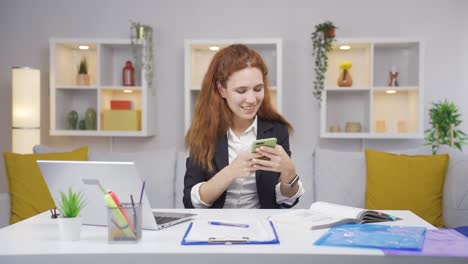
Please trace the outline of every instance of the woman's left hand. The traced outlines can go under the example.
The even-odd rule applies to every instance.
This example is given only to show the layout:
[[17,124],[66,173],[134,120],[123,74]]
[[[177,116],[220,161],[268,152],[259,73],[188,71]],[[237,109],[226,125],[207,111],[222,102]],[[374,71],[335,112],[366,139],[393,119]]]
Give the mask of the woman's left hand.
[[256,151],[269,159],[270,160],[265,160],[257,158],[253,160],[255,169],[260,170],[279,172],[281,174],[280,178],[282,182],[289,182],[296,176],[296,172],[295,165],[281,145],[277,145],[273,148],[269,147],[259,147]]

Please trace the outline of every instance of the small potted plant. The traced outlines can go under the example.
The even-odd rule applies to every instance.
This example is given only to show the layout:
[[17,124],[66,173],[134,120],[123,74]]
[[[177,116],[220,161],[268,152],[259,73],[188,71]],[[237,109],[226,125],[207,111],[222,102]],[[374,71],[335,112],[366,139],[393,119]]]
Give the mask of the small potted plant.
[[79,192],[73,192],[70,187],[67,193],[60,192],[60,197],[58,203],[58,209],[60,213],[59,222],[59,226],[63,240],[79,240],[82,222],[82,218],[80,215],[81,210],[83,209],[86,203],[83,193]]
[[77,85],[81,85],[86,86],[90,84],[90,78],[88,74],[88,67],[86,57],[83,56],[78,66],[77,83]]
[[425,145],[432,145],[432,153],[436,155],[439,145],[446,145],[462,150],[462,146],[467,144],[466,133],[456,128],[462,123],[461,116],[456,105],[446,100],[432,103],[432,107],[429,111],[430,122],[431,128],[425,131],[426,135],[425,139],[426,141]]
[[315,26],[315,30],[312,34],[313,50],[313,56],[315,56],[315,70],[316,78],[314,82],[314,90],[313,94],[320,104],[322,100],[322,93],[324,89],[325,74],[327,69],[328,63],[328,54],[332,48],[332,43],[335,39],[335,32],[337,27],[330,21],[326,21],[322,23]]

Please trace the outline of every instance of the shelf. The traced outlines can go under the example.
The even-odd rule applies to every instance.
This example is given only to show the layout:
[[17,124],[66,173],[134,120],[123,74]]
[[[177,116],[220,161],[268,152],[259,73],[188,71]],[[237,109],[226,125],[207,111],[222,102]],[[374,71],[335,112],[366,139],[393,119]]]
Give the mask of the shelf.
[[[423,138],[423,93],[421,57],[422,51],[422,45],[420,41],[410,40],[370,40],[350,39],[348,40],[339,40],[333,44],[333,48],[329,55],[329,65],[326,75],[324,97],[321,108],[321,138]],[[353,79],[353,85],[349,87],[337,87],[336,81],[340,72],[338,64],[346,59],[353,63],[350,73]],[[352,122],[357,126],[361,125],[361,133],[345,133],[347,122]],[[398,70],[397,86],[390,85],[389,71]],[[349,50],[340,50],[341,45],[351,46]]]
[[[90,86],[94,86],[98,83],[97,50],[97,45],[94,43],[89,43],[85,42],[81,43],[68,43],[58,42],[51,45],[55,51],[54,55],[55,75],[55,85],[60,87],[71,86],[76,86],[77,82],[77,77],[79,65],[82,58],[86,58],[88,69],[88,73],[90,77]],[[87,50],[78,49],[81,44],[89,47],[89,49]]]
[[351,139],[358,139],[362,138],[373,139],[420,139],[424,138],[423,135],[417,134],[403,133],[399,134],[383,133],[326,133],[321,135],[322,138],[330,138]]
[[325,87],[325,90],[330,91],[348,92],[361,91],[368,91],[372,88],[368,87]]
[[401,43],[375,43],[374,60],[374,84],[377,86],[384,86],[389,84],[389,73],[394,66],[398,74],[398,81],[400,86],[418,86],[419,80],[419,47],[418,43],[410,43],[405,42]]
[[346,129],[347,123],[359,123],[361,127],[362,132],[369,132],[369,107],[370,95],[369,90],[363,91],[357,90],[359,91],[351,91],[344,93],[340,91],[326,91],[326,95],[325,98],[327,107],[326,114],[326,122],[325,126],[327,133],[331,130],[338,130],[345,131]]
[[[152,109],[148,83],[144,79],[145,70],[138,68],[135,64],[135,58],[141,59],[145,45],[144,41],[132,46],[130,39],[50,39],[50,74],[51,78],[50,89],[50,117],[51,123],[50,134],[54,136],[112,136],[135,137],[145,137],[154,135],[154,118],[152,118]],[[70,111],[77,111],[80,120],[84,120],[86,111],[90,108],[96,111],[96,130],[89,130],[69,129],[67,116]],[[77,85],[75,79],[77,65],[82,56],[86,56],[88,64],[91,81],[90,85]],[[122,70],[125,65],[126,61],[131,61],[135,70],[135,86],[122,86]],[[120,107],[126,109],[111,109],[111,100],[130,101],[130,110],[126,104],[121,102]],[[79,50],[79,46],[85,44],[89,46],[89,50]],[[134,57],[133,51],[138,55]]]
[[410,90],[408,91],[399,91],[394,94],[388,94],[383,91],[373,91],[373,108],[372,131],[376,133],[382,132],[383,133],[387,132],[394,133],[418,133],[419,129],[418,127],[419,123],[419,94],[418,90]]
[[[372,61],[371,57],[372,49],[371,50],[372,45],[368,43],[336,43],[332,45],[332,50],[329,54],[328,67],[325,77],[325,86],[332,87],[337,85],[337,81],[341,72],[339,64],[344,61],[352,61],[352,66],[349,72],[353,80],[353,87],[371,87],[371,65]],[[352,48],[348,50],[341,50],[339,46],[347,45]]]
[[78,121],[84,119],[86,111],[89,108],[96,110],[98,109],[97,104],[97,89],[89,89],[57,89],[55,95],[56,102],[54,102],[56,106],[55,111],[55,122],[54,127],[60,130],[64,130],[67,129],[68,122],[67,121],[67,116],[70,111],[76,111],[78,114]]
[[85,136],[90,137],[94,136],[123,137],[145,137],[150,136],[152,135],[141,131],[99,131],[77,130],[50,130],[50,135],[55,136]]
[[[101,62],[101,84],[104,86],[122,86],[122,70],[125,65],[126,61],[131,61],[132,65],[135,69],[135,86],[141,86],[141,71],[134,62],[134,57],[132,53],[132,48],[130,43],[126,44],[102,44],[100,52]],[[139,50],[141,55],[141,44]]]

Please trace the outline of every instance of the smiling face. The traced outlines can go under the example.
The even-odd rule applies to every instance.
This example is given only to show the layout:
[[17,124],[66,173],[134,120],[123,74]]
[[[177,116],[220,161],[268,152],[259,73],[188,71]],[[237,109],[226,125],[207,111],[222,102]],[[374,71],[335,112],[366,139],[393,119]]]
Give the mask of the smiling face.
[[252,122],[256,114],[262,103],[264,96],[264,85],[262,72],[257,67],[248,67],[231,74],[226,82],[226,87],[222,87],[222,85],[218,84],[218,89],[221,95],[226,101],[233,114],[233,127],[243,127],[247,128]]

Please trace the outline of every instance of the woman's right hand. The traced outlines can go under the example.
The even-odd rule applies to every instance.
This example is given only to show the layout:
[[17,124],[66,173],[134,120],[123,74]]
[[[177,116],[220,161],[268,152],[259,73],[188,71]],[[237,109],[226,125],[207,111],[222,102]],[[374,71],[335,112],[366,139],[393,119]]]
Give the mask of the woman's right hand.
[[254,163],[252,159],[258,158],[262,157],[262,155],[258,153],[251,153],[251,152],[247,150],[238,154],[236,158],[229,164],[230,173],[229,174],[232,178],[232,180],[235,180],[236,178],[245,177],[249,176],[257,170],[253,167]]

